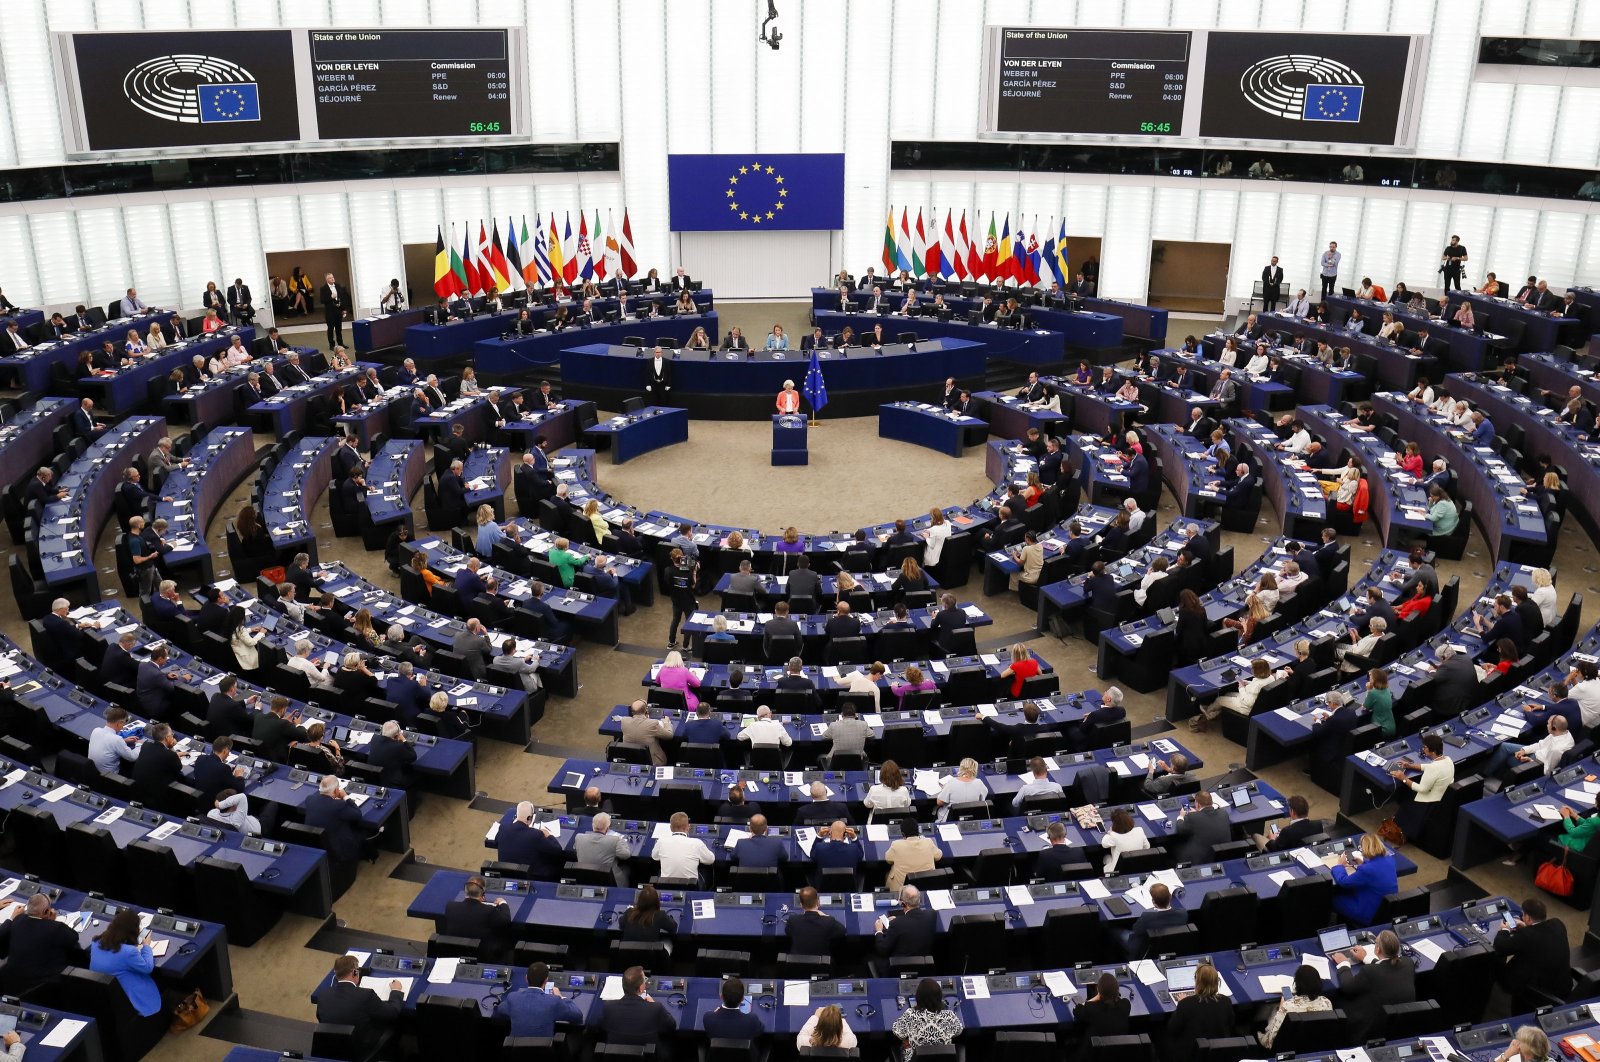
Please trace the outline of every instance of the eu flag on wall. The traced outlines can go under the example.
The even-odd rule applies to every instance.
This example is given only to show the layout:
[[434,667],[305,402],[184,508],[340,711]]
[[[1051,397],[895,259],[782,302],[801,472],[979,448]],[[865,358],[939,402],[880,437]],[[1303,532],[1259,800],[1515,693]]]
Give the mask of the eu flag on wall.
[[199,108],[199,116],[202,124],[260,121],[261,117],[258,85],[253,83],[229,83],[225,84],[201,84],[196,86]]
[[844,201],[844,154],[779,154],[752,152],[722,155],[669,155],[669,184],[670,230],[680,231],[841,230]]
[[1344,84],[1310,84],[1305,87],[1305,98],[1302,119],[1308,121],[1360,123],[1365,86]]

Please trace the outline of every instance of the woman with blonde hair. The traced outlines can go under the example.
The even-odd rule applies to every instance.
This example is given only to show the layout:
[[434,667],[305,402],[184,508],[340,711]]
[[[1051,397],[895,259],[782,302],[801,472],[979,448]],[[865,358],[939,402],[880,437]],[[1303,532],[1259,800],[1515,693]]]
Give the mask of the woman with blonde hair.
[[[1224,628],[1239,630],[1239,643],[1241,647],[1248,644],[1255,639],[1260,625],[1270,617],[1272,611],[1264,592],[1253,591],[1248,595],[1246,614],[1244,618],[1228,617],[1222,621]],[[1275,579],[1270,597],[1275,602],[1277,595]],[[1271,577],[1271,573],[1264,573],[1264,578]]]
[[[489,560],[492,556],[494,547],[508,536],[495,519],[494,508],[487,504],[481,504],[476,511],[475,518],[477,529],[475,540],[475,550],[482,559]],[[506,528],[515,528],[516,522],[512,521],[507,523]]]
[[685,349],[698,350],[711,350],[711,345],[704,326],[700,326],[695,328],[689,340],[685,345]]
[[602,513],[598,499],[591,498],[584,506],[582,513],[583,517],[588,521],[593,532],[597,546],[601,545],[610,534],[610,527]]
[[858,1045],[857,1037],[844,1020],[840,1006],[828,1005],[817,1008],[797,1033],[797,1046],[802,1049],[809,1047],[854,1050]]
[[169,345],[159,324],[153,322],[148,329],[145,341],[146,347],[151,351],[163,349]]
[[899,574],[892,585],[893,590],[903,595],[908,592],[923,592],[929,589],[928,577],[914,557],[907,556],[903,559]]
[[656,685],[663,690],[677,690],[683,693],[688,711],[693,712],[698,708],[699,700],[694,690],[699,688],[700,682],[691,669],[685,666],[680,651],[672,650],[667,653],[656,676]]
[[1199,1055],[1198,1042],[1199,1038],[1219,1038],[1231,1036],[1234,1030],[1233,1000],[1220,993],[1220,976],[1215,966],[1208,962],[1196,968],[1194,992],[1179,1001],[1167,1023],[1165,1059],[1169,1062],[1193,1062]]
[[382,636],[375,629],[371,611],[365,607],[356,612],[352,618],[351,627],[362,648],[369,650],[376,650]]
[[956,774],[945,778],[936,799],[938,821],[943,821],[948,817],[950,805],[965,804],[986,801],[989,797],[989,788],[979,777],[980,768],[976,760],[970,757],[960,760]]
[[410,569],[422,579],[427,592],[431,595],[432,589],[436,586],[444,584],[448,581],[429,570],[427,562],[427,556],[421,549],[412,553],[409,563]]
[[950,528],[942,509],[935,507],[929,511],[930,524],[924,533],[925,541],[922,564],[930,569],[939,563],[943,548],[951,533]]
[[1397,874],[1395,860],[1376,833],[1368,832],[1362,835],[1359,842],[1359,853],[1346,853],[1340,863],[1331,868],[1335,891],[1333,902],[1334,912],[1349,924],[1359,926],[1371,924],[1385,897],[1397,891]]
[[1010,663],[999,675],[999,680],[1010,680],[1009,692],[1012,698],[1020,697],[1024,686],[1027,680],[1041,673],[1041,666],[1038,659],[1034,657],[1022,643],[1015,643],[1009,649]]
[[1546,630],[1552,628],[1559,622],[1560,614],[1556,592],[1553,587],[1553,578],[1549,570],[1541,567],[1532,570],[1530,578],[1534,588],[1529,597],[1540,609]]

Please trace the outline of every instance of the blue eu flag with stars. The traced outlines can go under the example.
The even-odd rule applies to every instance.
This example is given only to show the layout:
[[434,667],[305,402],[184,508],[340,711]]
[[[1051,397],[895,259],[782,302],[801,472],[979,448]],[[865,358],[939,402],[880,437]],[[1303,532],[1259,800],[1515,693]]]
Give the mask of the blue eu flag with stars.
[[1302,119],[1308,121],[1360,123],[1365,86],[1342,84],[1312,84],[1306,86]]
[[826,387],[817,351],[813,348],[808,370],[804,380],[803,392],[814,413],[821,410],[827,403]]
[[203,84],[196,86],[199,106],[199,116],[202,124],[260,121],[261,115],[258,84],[253,83],[229,83],[225,84]]
[[844,158],[842,154],[796,154],[751,152],[734,155],[668,155],[669,224],[672,231],[716,231],[831,230],[843,228]]

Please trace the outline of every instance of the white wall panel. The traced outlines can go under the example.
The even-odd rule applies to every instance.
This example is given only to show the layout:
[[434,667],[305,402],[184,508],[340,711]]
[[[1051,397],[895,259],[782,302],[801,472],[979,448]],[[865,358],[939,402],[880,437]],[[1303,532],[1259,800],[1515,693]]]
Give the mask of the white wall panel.
[[75,211],[77,237],[90,252],[84,256],[84,280],[91,292],[118,290],[132,282],[129,278],[134,274],[130,266],[119,207]]
[[1115,240],[1103,242],[1099,278],[1099,293],[1106,298],[1142,297],[1147,290],[1150,261],[1151,210],[1154,197],[1152,187],[1123,185],[1111,188],[1106,213],[1107,231],[1115,234]]
[[[291,196],[275,195],[258,200],[258,216],[264,250],[268,252],[330,246],[314,234],[309,235],[302,229],[302,218],[298,198]],[[176,206],[174,212],[176,221]]]
[[0,217],[0,244],[8,248],[8,269],[1,290],[14,305],[28,307],[40,307],[45,301],[35,264],[29,232],[29,220],[25,215],[18,214]]
[[1581,215],[1562,212],[1547,212],[1540,215],[1535,243],[1535,254],[1533,269],[1538,275],[1551,281],[1553,289],[1559,291],[1578,273],[1585,218]]
[[1538,228],[1539,215],[1535,210],[1503,207],[1495,211],[1495,223],[1491,240],[1489,260],[1493,263],[1500,279],[1510,284],[1514,293],[1517,289],[1521,280],[1533,271],[1533,254],[1535,234]]
[[[348,233],[351,249],[351,283],[355,304],[363,312],[374,311],[391,278],[406,280],[403,253],[397,230],[397,216],[393,197],[386,188],[354,190],[345,198],[349,226]],[[504,219],[500,225],[504,239]]]
[[[126,206],[121,212],[121,221],[125,233],[132,273],[146,301],[152,305],[186,305],[177,286],[176,256],[178,250],[173,243],[167,208],[161,202]],[[253,218],[244,238],[253,239],[255,229]]]
[[[221,286],[226,265],[219,261],[216,235],[218,231],[213,212],[214,204],[199,198],[169,204],[169,216],[171,227],[170,238],[176,255],[178,288],[176,294],[179,306],[195,309],[208,282],[215,280]],[[294,211],[293,231],[299,232],[298,211]],[[292,208],[295,201],[287,196],[278,200]],[[287,247],[304,247],[299,242],[292,242]],[[136,276],[129,281],[137,285],[138,280]],[[287,211],[279,214],[287,219]]]
[[[1366,276],[1387,289],[1392,285],[1388,279],[1396,274],[1405,218],[1405,202],[1397,198],[1373,198],[1365,201],[1360,239],[1351,255],[1347,248],[1344,263],[1355,265],[1350,275],[1355,282]],[[1360,287],[1360,283],[1351,283],[1353,287]]]
[[[1421,201],[1408,203],[1404,235],[1400,248],[1398,265],[1390,281],[1403,281],[1412,289],[1435,287],[1441,284],[1442,278],[1439,273],[1441,252],[1448,242],[1449,207],[1445,202]],[[1393,282],[1384,285],[1392,291]]]
[[1199,189],[1191,186],[1157,188],[1154,195],[1151,234],[1153,239],[1192,242],[1196,239],[1195,233],[1199,199]]
[[[1319,258],[1327,243],[1319,237],[1322,201],[1320,197],[1301,193],[1289,193],[1281,196],[1276,215],[1276,226],[1271,247],[1246,260],[1263,264],[1274,254],[1279,255],[1290,297],[1302,288],[1315,300],[1320,290],[1317,278]],[[1239,215],[1240,239],[1236,244],[1235,259],[1239,260],[1238,248],[1242,244],[1255,245],[1249,234],[1258,228],[1265,229],[1272,224],[1272,205],[1269,193],[1247,193],[1242,195]],[[1252,283],[1260,267],[1249,270],[1248,280]],[[1243,298],[1243,288],[1233,288],[1230,293]],[[1243,272],[1236,269],[1236,278]]]
[[626,103],[620,116],[624,186],[623,203],[628,209],[640,270],[670,266],[668,234],[666,160],[672,93],[665,73],[670,59],[661,44],[668,29],[666,5],[629,3],[625,9],[625,20],[640,32],[621,35],[621,66]]
[[[985,5],[968,1],[964,4],[940,3],[937,8],[938,32],[935,64],[926,96],[932,108],[933,136],[942,139],[969,139],[979,122],[981,70],[977,57],[981,44]],[[806,7],[810,8],[815,0],[807,0]]]
[[1573,281],[1578,284],[1592,286],[1600,283],[1600,215],[1589,215],[1585,221],[1579,259]]
[[[259,237],[260,228],[256,201],[248,198],[218,200],[213,206],[213,218],[218,231],[228,234],[216,268],[218,285],[225,288],[236,278],[243,279],[250,288],[258,316],[269,315],[271,309],[269,279],[266,269],[265,257]],[[183,306],[193,306],[200,293],[184,291]]]
[[853,3],[847,7],[845,47],[850,98],[858,103],[844,110],[845,193],[842,261],[867,261],[881,249],[881,220],[886,205],[883,193],[888,177],[888,113],[884,103],[895,85],[891,56],[882,45],[890,35],[895,12],[892,5]]

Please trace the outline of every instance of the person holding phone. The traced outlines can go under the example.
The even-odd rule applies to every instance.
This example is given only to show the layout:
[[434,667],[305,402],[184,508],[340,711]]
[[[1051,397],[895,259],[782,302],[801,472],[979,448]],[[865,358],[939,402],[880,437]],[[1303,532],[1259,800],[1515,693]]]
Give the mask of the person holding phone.
[[163,1011],[161,993],[152,976],[155,965],[150,932],[141,931],[139,916],[135,911],[125,908],[116,913],[90,950],[90,970],[115,976],[135,1011],[144,1017],[153,1017]]
[[1332,1010],[1332,1002],[1323,991],[1323,983],[1320,974],[1310,965],[1302,965],[1295,971],[1292,988],[1283,989],[1282,1000],[1271,1016],[1266,1027],[1256,1037],[1263,1048],[1270,1049],[1286,1017],[1292,1013],[1325,1012]]

